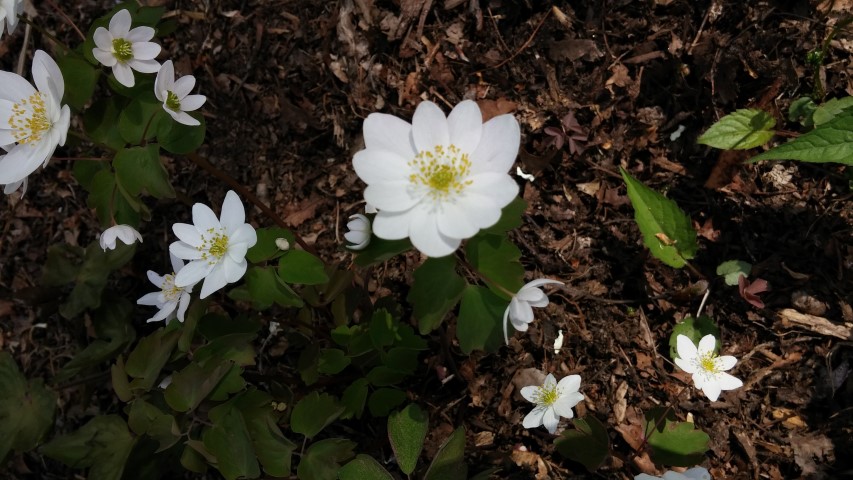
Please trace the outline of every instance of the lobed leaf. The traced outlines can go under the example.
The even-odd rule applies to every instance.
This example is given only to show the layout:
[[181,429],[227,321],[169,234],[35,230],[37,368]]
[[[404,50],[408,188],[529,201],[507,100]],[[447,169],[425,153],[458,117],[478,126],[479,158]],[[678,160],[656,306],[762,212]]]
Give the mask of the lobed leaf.
[[301,399],[294,408],[291,414],[291,428],[295,433],[299,433],[307,437],[311,438],[315,436],[344,412],[344,408],[334,396],[325,393],[321,394],[316,391],[313,391]]
[[610,452],[609,446],[610,440],[605,427],[596,417],[590,415],[584,418],[577,418],[572,420],[575,430],[566,430],[555,442],[555,446],[558,452],[565,457],[582,464],[592,473],[603,464]]
[[505,292],[517,292],[523,285],[524,269],[519,260],[521,256],[520,250],[503,235],[494,235],[481,232],[467,242],[465,248],[466,256],[471,265],[481,273],[490,289],[499,296],[504,297],[509,301],[509,295]]
[[104,415],[95,417],[78,430],[70,434],[58,437],[41,447],[40,452],[73,468],[84,468],[91,467],[88,474],[88,478],[103,480],[120,480],[128,457],[136,441],[129,431],[126,422],[116,415]]
[[676,421],[674,411],[657,406],[645,414],[646,422],[645,430],[648,444],[651,448],[651,457],[654,462],[665,465],[689,467],[700,463],[709,447],[710,437],[704,432],[695,428],[693,423]]
[[11,450],[22,451],[30,450],[38,444],[53,424],[58,395],[45,387],[40,379],[29,381],[21,374],[15,361],[8,352],[0,352],[0,392],[4,392],[0,396],[0,464],[2,464]]
[[721,349],[720,330],[710,317],[703,315],[696,318],[689,316],[684,318],[682,322],[677,323],[674,327],[669,339],[670,354],[670,358],[674,359],[678,357],[677,352],[677,339],[678,335],[686,335],[694,344],[698,344],[701,338],[710,334],[714,336],[717,340],[716,350]]
[[456,272],[456,260],[454,256],[447,256],[438,258],[429,258],[419,267],[415,270],[413,283],[406,300],[413,306],[413,316],[417,320],[420,333],[426,334],[436,329],[447,315],[458,303],[467,284]]
[[324,263],[319,259],[313,255],[303,250],[291,249],[284,254],[279,261],[278,274],[283,281],[294,284],[312,285],[323,284],[330,280],[326,272]]
[[297,469],[297,475],[300,480],[337,480],[341,463],[353,457],[353,451],[357,444],[347,439],[332,438],[319,441],[311,445],[305,453],[300,462]]
[[814,109],[812,115],[812,119],[815,126],[819,126],[830,121],[844,112],[844,111],[853,107],[853,96],[849,96],[836,99],[831,99]]
[[738,280],[741,275],[748,277],[751,272],[752,266],[750,263],[737,260],[731,260],[721,263],[716,270],[716,275],[723,276],[726,284],[730,286],[734,286],[738,285]]
[[465,354],[469,354],[476,349],[488,351],[496,351],[503,343],[503,328],[502,324],[503,314],[507,306],[507,301],[501,298],[487,288],[468,284],[463,294],[457,322],[457,337],[459,341],[460,347]]

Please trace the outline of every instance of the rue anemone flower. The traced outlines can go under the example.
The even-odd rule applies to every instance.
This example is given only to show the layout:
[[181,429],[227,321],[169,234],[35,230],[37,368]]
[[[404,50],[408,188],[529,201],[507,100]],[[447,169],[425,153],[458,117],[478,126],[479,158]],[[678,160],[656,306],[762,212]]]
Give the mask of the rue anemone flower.
[[155,97],[163,103],[163,109],[176,121],[187,126],[197,126],[201,123],[187,113],[199,109],[205,102],[207,98],[203,95],[189,95],[196,83],[195,76],[187,75],[182,77],[176,81],[173,63],[168,59],[159,69],[155,82]]
[[523,426],[528,429],[544,425],[550,434],[555,433],[561,416],[570,420],[574,415],[572,408],[585,398],[579,391],[582,378],[578,375],[572,375],[562,378],[558,383],[552,373],[548,374],[541,386],[527,386],[522,388],[520,392],[525,399],[537,405],[523,420]]
[[373,221],[373,232],[377,237],[390,240],[409,238],[418,250],[430,257],[442,257],[453,253],[464,239],[474,236],[480,229],[492,226],[500,219],[502,209],[517,196],[518,186],[508,173],[517,155],[520,142],[520,130],[517,120],[510,114],[500,115],[483,124],[480,108],[472,101],[462,101],[446,116],[436,104],[424,100],[417,107],[411,124],[392,115],[377,113],[369,114],[363,125],[365,148],[354,155],[353,163],[356,173],[367,185],[364,195],[365,201],[379,210]]
[[18,14],[21,9],[24,0],[0,0],[0,36],[2,36],[7,26],[9,31],[10,35],[14,30],[18,22]]
[[161,276],[150,269],[147,273],[148,278],[160,291],[149,293],[138,299],[137,304],[157,307],[159,311],[146,321],[150,323],[163,320],[167,322],[173,318],[177,318],[180,322],[184,322],[185,314],[189,305],[193,285],[182,287],[177,287],[174,282],[176,274],[184,267],[184,262],[170,253],[170,259],[173,269],[171,273]]
[[65,85],[63,77],[55,61],[45,51],[39,50],[34,53],[32,65],[32,73],[36,88],[22,77],[10,72],[0,71],[0,149],[8,153],[0,156],[0,185],[5,185],[4,191],[17,188],[24,183],[26,177],[40,166],[46,166],[57,146],[64,145],[70,121],[70,108],[66,105],[61,105]]
[[348,231],[343,235],[349,244],[346,248],[353,250],[361,250],[367,247],[370,242],[371,236],[371,223],[368,217],[362,214],[356,214],[349,217],[350,220],[347,224]]
[[634,480],[712,480],[708,470],[702,467],[693,467],[681,473],[672,471],[667,471],[660,477],[644,474],[640,474],[634,477]]
[[510,322],[517,331],[527,331],[529,325],[534,319],[534,315],[532,307],[544,307],[549,304],[549,300],[547,296],[539,287],[549,284],[565,285],[562,282],[549,279],[537,279],[526,284],[514,295],[504,313],[503,320],[503,324],[505,341],[508,343],[508,330],[507,326]]
[[96,46],[91,53],[102,64],[107,67],[111,67],[116,80],[121,84],[129,88],[135,85],[133,70],[143,73],[153,73],[159,71],[160,65],[155,59],[161,49],[160,45],[149,41],[154,37],[155,30],[147,26],[141,26],[131,29],[132,19],[130,13],[126,8],[115,14],[110,20],[108,29],[103,27],[97,27],[93,39]]
[[243,205],[235,192],[230,191],[225,195],[219,219],[207,205],[196,203],[192,208],[193,224],[177,223],[173,225],[173,231],[179,240],[170,244],[170,253],[181,259],[190,261],[175,276],[174,285],[181,288],[188,287],[203,280],[200,298],[204,298],[228,284],[238,281],[245,273],[247,269],[246,252],[258,242],[255,229],[245,221],[245,213]]
[[131,226],[127,225],[115,225],[105,230],[101,235],[99,241],[100,245],[104,251],[109,250],[113,250],[116,248],[117,240],[121,240],[125,244],[130,245],[139,240],[140,244],[143,240],[141,234]]
[[735,366],[737,359],[733,356],[719,356],[715,354],[716,338],[710,334],[702,338],[697,347],[690,338],[684,335],[678,335],[676,347],[678,358],[673,359],[677,366],[687,373],[692,374],[692,378],[696,387],[702,390],[705,395],[712,401],[716,401],[722,391],[737,389],[743,385],[742,381],[726,372]]

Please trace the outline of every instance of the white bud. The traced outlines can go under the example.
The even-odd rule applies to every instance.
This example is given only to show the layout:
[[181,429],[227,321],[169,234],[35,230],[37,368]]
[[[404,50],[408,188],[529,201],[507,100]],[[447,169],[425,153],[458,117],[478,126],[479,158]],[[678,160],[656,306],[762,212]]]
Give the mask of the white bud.
[[276,245],[280,250],[285,251],[289,250],[290,246],[290,244],[287,239],[283,238],[278,238],[274,241]]

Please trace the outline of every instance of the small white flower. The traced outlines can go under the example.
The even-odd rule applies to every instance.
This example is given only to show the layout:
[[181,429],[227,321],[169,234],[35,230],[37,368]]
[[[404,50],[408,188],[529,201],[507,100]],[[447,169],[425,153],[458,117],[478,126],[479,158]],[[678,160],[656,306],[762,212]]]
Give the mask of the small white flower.
[[99,62],[107,67],[111,67],[117,81],[127,87],[133,87],[135,83],[133,70],[145,73],[154,73],[160,69],[160,63],[154,60],[162,48],[157,44],[149,41],[154,37],[155,30],[147,26],[141,26],[131,29],[132,19],[128,10],[124,9],[114,14],[109,23],[109,29],[98,27],[95,32],[93,38],[96,48],[92,50],[93,55]]
[[503,322],[505,342],[508,342],[508,330],[507,325],[509,320],[517,331],[527,331],[529,325],[534,319],[534,315],[532,307],[544,307],[548,305],[549,301],[547,296],[539,287],[548,284],[564,285],[563,283],[555,280],[545,279],[537,279],[526,284],[513,296],[508,307],[504,313]]
[[196,126],[201,125],[199,121],[185,112],[198,110],[205,102],[207,98],[203,95],[189,95],[195,85],[195,77],[191,75],[184,76],[176,81],[172,60],[167,60],[159,69],[155,82],[155,97],[163,103],[163,109],[176,121],[187,126]]
[[559,354],[560,350],[561,351],[564,340],[564,336],[561,328],[559,331],[558,329],[558,336],[555,338],[554,343],[554,351],[555,355]]
[[682,473],[671,471],[665,472],[662,477],[658,477],[645,474],[640,474],[634,477],[634,480],[712,480],[708,470],[702,467],[694,467]]
[[32,65],[32,73],[37,90],[22,77],[10,72],[0,71],[0,147],[8,153],[0,157],[0,185],[14,185],[24,181],[26,177],[40,166],[46,166],[57,146],[64,145],[70,121],[70,108],[61,104],[65,86],[63,77],[55,61],[43,51],[39,50],[34,53]]
[[18,14],[22,6],[23,0],[0,0],[0,37],[4,32],[5,27],[8,26],[8,32],[11,34],[14,30],[18,22]]
[[151,270],[147,272],[148,279],[161,291],[149,293],[138,299],[137,304],[142,305],[155,306],[160,310],[146,322],[168,321],[176,317],[180,322],[184,322],[185,314],[189,305],[192,286],[182,287],[177,287],[174,282],[175,276],[184,266],[184,262],[170,253],[170,259],[173,269],[171,273],[161,276]]
[[368,185],[364,193],[365,201],[379,210],[373,222],[373,231],[377,237],[389,240],[408,238],[418,250],[430,257],[439,257],[451,254],[459,247],[462,239],[473,237],[480,229],[492,226],[499,220],[502,208],[509,204],[518,193],[518,186],[508,173],[517,155],[520,142],[520,129],[516,119],[508,114],[495,117],[484,124],[479,107],[472,101],[464,101],[458,104],[447,117],[436,104],[424,100],[417,107],[411,124],[391,115],[376,113],[369,115],[363,125],[365,148],[354,155],[353,165],[358,176]]
[[716,401],[722,391],[735,389],[744,385],[741,380],[725,372],[734,367],[738,360],[733,356],[718,356],[714,353],[716,338],[710,334],[703,337],[700,341],[698,347],[686,335],[678,335],[676,349],[679,358],[674,359],[675,363],[685,372],[691,374],[696,387],[702,390],[711,401]]
[[134,244],[137,239],[141,244],[143,240],[140,233],[132,227],[128,225],[115,225],[108,228],[101,234],[99,242],[104,251],[108,250],[112,250],[116,248],[116,241],[117,239],[128,245]]
[[349,231],[344,234],[345,239],[351,244],[346,247],[352,250],[362,250],[370,243],[371,235],[371,224],[369,219],[364,214],[356,214],[349,217],[349,222],[346,224]]
[[222,206],[221,215],[218,219],[208,206],[197,202],[193,207],[193,224],[178,223],[173,225],[173,231],[180,241],[174,242],[170,245],[170,253],[181,259],[191,261],[175,275],[174,283],[176,287],[187,287],[195,284],[204,279],[200,295],[202,299],[230,283],[238,281],[245,273],[247,268],[246,253],[258,241],[255,229],[245,221],[245,213],[243,205],[235,192],[229,191],[226,195]]
[[547,374],[542,387],[532,386],[523,387],[520,392],[525,399],[537,405],[523,420],[523,426],[528,429],[544,425],[549,432],[553,434],[557,428],[561,416],[570,419],[574,416],[572,408],[585,398],[579,391],[582,378],[578,375],[571,375],[563,378],[557,383],[553,374]]

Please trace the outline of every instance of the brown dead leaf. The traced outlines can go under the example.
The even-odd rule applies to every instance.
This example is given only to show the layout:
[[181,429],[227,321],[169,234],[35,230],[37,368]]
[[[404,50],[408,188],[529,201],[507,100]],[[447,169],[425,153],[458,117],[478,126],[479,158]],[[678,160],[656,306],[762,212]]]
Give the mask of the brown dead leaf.
[[713,228],[713,218],[708,218],[701,226],[695,221],[693,222],[694,228],[699,236],[705,238],[710,241],[714,242],[718,242],[721,232]]
[[721,152],[716,163],[704,185],[707,189],[718,189],[726,186],[732,182],[736,168],[748,158],[748,153],[741,150],[727,150]]
[[793,450],[794,456],[794,460],[801,469],[801,478],[808,478],[819,473],[826,471],[823,465],[830,465],[834,460],[834,450],[832,441],[827,437],[821,434],[809,435],[798,435],[792,434],[789,442]]
[[599,50],[595,41],[583,39],[566,39],[551,43],[548,55],[553,61],[568,61],[573,62],[585,57],[586,60],[593,61],[603,56],[603,53]]
[[317,207],[321,205],[324,199],[320,196],[315,194],[308,199],[301,202],[294,207],[286,208],[285,211],[284,221],[291,227],[297,227],[310,218],[314,217]]
[[628,68],[621,63],[617,63],[611,69],[613,73],[609,79],[605,81],[605,86],[615,85],[623,88],[632,83],[633,81],[628,73]]
[[496,100],[486,99],[481,99],[476,101],[481,111],[483,119],[483,123],[496,116],[513,112],[517,109],[517,103],[502,97]]

